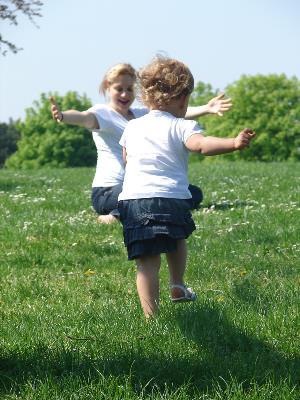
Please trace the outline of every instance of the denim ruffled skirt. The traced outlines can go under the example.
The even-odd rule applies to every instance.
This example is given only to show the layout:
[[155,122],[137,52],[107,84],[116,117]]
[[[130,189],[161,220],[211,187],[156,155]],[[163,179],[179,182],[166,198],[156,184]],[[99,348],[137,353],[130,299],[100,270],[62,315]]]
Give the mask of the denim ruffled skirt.
[[187,200],[164,198],[159,197],[157,198],[146,198],[120,201],[118,204],[120,215],[120,220],[123,226],[124,243],[127,248],[128,255],[128,259],[131,260],[142,256],[153,255],[175,251],[177,247],[177,241],[180,239],[186,239],[195,229],[195,225],[191,215],[189,202]]

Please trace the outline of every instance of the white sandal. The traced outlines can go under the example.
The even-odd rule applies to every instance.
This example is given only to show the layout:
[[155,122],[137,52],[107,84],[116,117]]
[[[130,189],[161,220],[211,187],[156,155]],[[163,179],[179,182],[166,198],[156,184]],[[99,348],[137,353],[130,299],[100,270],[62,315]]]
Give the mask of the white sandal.
[[174,302],[180,302],[195,301],[197,297],[196,292],[195,294],[191,288],[187,288],[185,285],[181,285],[173,284],[174,285],[170,285],[171,292],[172,290],[173,289],[180,289],[183,294],[183,296],[175,297],[171,296],[171,300]]

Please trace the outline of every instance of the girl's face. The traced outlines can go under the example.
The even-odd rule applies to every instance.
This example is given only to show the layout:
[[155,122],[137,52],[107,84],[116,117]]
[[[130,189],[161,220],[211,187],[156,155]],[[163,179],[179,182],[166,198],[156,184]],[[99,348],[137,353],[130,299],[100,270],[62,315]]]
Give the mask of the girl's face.
[[134,100],[135,96],[134,89],[134,85],[135,81],[131,76],[126,74],[127,75],[121,75],[115,79],[113,83],[109,86],[108,91],[110,97],[110,101],[109,105],[116,111],[125,116],[127,116],[129,108]]

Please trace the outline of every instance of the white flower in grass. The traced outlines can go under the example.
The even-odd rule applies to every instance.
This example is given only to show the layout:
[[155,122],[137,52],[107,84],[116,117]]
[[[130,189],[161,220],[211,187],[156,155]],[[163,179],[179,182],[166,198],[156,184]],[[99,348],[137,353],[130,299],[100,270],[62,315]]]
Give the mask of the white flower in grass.
[[27,235],[26,240],[33,242],[35,242],[39,240],[36,236],[28,236]]
[[25,193],[22,193],[18,194],[12,194],[8,196],[14,201],[16,201],[25,197],[26,195]]
[[[36,203],[42,202],[46,200],[44,197],[40,197],[39,199],[38,197],[36,198],[31,199],[31,201],[31,202]],[[28,201],[29,203],[30,201],[30,200]]]
[[30,221],[24,221],[23,226],[23,230],[25,230],[26,231],[31,224],[32,226],[32,222]]

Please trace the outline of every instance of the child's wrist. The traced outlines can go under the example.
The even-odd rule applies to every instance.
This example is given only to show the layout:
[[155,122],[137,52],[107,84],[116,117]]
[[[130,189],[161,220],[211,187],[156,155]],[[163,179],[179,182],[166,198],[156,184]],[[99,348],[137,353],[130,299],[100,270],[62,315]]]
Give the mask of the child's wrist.
[[236,138],[233,138],[233,151],[234,151],[239,149],[239,145],[237,140],[237,136]]
[[63,113],[61,111],[60,115],[61,116],[57,118],[57,122],[59,122],[59,123],[63,121],[64,117]]
[[208,102],[204,107],[203,113],[206,114],[214,114],[214,113],[210,107]]

